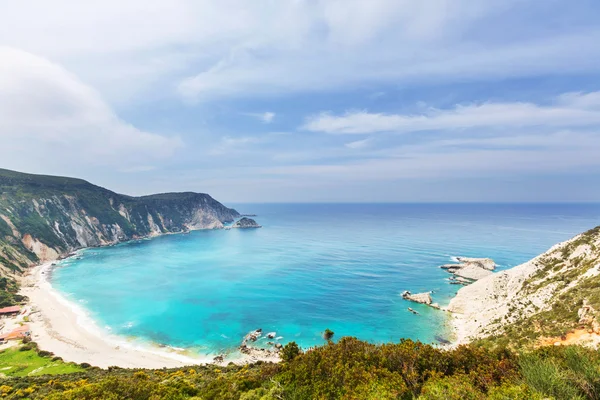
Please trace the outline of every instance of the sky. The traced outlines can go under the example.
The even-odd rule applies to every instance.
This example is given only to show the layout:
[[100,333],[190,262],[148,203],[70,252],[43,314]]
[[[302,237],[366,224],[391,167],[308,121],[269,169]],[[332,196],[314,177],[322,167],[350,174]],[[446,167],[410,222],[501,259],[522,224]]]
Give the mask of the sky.
[[86,1],[46,0],[0,1],[0,167],[26,172],[79,177],[121,193],[136,195],[174,191],[205,192],[224,202],[600,202],[600,2],[596,0],[170,0]]

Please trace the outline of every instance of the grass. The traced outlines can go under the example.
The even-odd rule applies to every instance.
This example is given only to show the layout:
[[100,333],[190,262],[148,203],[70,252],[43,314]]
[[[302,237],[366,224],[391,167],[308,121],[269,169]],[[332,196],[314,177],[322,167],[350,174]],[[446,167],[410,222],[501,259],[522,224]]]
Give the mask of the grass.
[[50,357],[42,357],[34,350],[29,350],[21,351],[17,348],[10,348],[0,352],[0,374],[13,377],[48,375],[66,374],[85,371],[79,365],[72,363],[66,363],[58,359]]

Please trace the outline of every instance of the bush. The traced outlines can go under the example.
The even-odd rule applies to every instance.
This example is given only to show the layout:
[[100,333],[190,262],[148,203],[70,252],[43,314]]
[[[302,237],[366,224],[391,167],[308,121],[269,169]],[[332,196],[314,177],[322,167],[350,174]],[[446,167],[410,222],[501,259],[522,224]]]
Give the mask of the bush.
[[463,374],[453,375],[455,376],[443,377],[436,377],[429,380],[427,382],[423,387],[418,400],[477,400],[486,398],[482,392],[481,392],[470,382],[469,377]]
[[556,361],[552,359],[545,359],[536,354],[528,354],[521,356],[520,363],[522,374],[526,383],[536,391],[547,396],[560,400],[570,400],[580,398],[578,390],[567,381],[561,371]]
[[487,400],[521,400],[525,399],[530,400],[543,400],[547,398],[540,394],[535,392],[528,386],[523,384],[519,385],[515,385],[510,383],[507,383],[497,387],[492,388],[488,394]]
[[301,352],[301,351],[298,345],[293,341],[291,342],[290,342],[284,346],[281,352],[281,356],[282,360],[287,362],[291,361],[298,356]]

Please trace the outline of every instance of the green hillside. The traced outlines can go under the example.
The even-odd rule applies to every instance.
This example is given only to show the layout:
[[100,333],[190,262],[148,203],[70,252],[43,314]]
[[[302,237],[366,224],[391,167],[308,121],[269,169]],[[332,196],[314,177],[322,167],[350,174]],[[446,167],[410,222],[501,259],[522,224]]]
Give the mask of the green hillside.
[[105,245],[145,236],[196,229],[221,228],[225,222],[231,222],[240,215],[234,210],[227,208],[207,194],[187,192],[183,193],[169,193],[138,197],[122,195],[80,179],[52,176],[27,174],[8,170],[0,169],[0,276],[10,276],[24,271],[27,267],[39,262],[51,260],[80,248]]

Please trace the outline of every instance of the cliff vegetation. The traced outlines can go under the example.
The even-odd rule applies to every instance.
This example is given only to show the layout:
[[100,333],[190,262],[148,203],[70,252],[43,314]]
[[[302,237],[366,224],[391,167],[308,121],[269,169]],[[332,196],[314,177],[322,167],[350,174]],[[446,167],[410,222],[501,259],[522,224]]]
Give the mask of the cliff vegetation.
[[227,208],[207,194],[186,192],[182,193],[169,193],[137,197],[118,194],[80,179],[53,176],[35,175],[0,169],[0,276],[9,276],[23,272],[30,265],[44,261],[53,260],[78,248],[111,244],[137,238],[197,229],[222,228],[224,223],[233,222],[239,215],[235,210]]
[[[82,363],[72,374],[36,376],[41,370],[29,375],[7,377],[0,384],[0,397],[8,399],[120,399],[144,400],[167,399],[260,399],[264,400],[287,399],[293,400],[306,399],[418,399],[422,400],[445,399],[501,400],[516,399],[598,399],[600,394],[600,354],[596,351],[576,346],[541,348],[522,354],[503,348],[492,349],[475,345],[463,345],[449,352],[406,339],[394,344],[374,345],[346,336],[339,341],[301,353],[279,364],[256,363],[252,365],[219,367],[210,365],[173,369],[149,370],[131,370],[114,367],[104,371]],[[6,365],[6,351],[0,354],[0,365]],[[43,357],[50,363],[52,355],[43,353]]]

